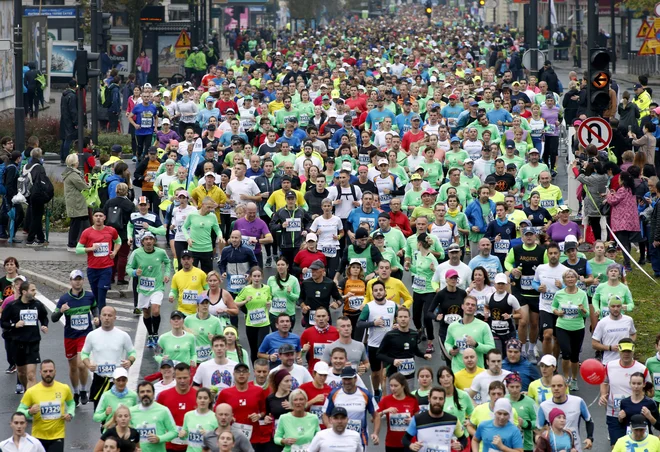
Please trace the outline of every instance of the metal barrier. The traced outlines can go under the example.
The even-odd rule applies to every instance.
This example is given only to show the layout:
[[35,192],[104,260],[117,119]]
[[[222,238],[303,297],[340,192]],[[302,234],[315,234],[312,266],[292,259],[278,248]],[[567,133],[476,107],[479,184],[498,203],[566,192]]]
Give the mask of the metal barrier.
[[660,75],[660,55],[654,55],[640,56],[635,52],[628,52],[628,73],[634,75],[646,75],[653,76]]

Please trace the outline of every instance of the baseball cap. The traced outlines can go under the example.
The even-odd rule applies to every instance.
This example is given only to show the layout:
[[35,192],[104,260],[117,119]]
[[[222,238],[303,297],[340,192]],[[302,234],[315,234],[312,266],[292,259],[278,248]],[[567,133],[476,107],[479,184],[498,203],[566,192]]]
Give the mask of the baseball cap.
[[505,144],[506,148],[515,148],[515,142],[512,140],[506,140]]
[[527,154],[532,153],[540,153],[538,149],[534,147],[533,147],[527,151],[529,153]]
[[185,314],[178,310],[174,310],[170,315],[170,319],[171,319],[178,316],[178,317],[182,317],[180,318],[185,319]]
[[178,192],[177,197],[178,198],[183,196],[187,198],[189,198],[189,194],[186,190],[182,190]]
[[551,354],[547,354],[543,356],[539,362],[539,364],[543,364],[547,366],[557,366],[557,362],[556,358],[552,355]]
[[145,204],[149,204],[149,201],[147,197],[145,196],[142,196],[138,197],[138,205]]
[[437,191],[431,187],[428,187],[423,193],[422,191],[422,196],[425,195],[436,195],[437,193]]
[[491,175],[490,175],[486,177],[485,182],[487,184],[496,184],[497,181],[495,177]]
[[411,182],[413,180],[420,180],[422,179],[421,175],[417,173],[413,173],[410,178]]
[[557,208],[559,212],[567,211],[569,212],[571,211],[570,207],[564,204],[560,205]]
[[509,281],[507,275],[503,273],[497,273],[494,279],[494,283],[497,284],[501,283],[506,284],[508,284]]
[[471,106],[477,106],[479,105],[478,102],[474,101],[473,101],[468,104]]
[[318,361],[314,366],[313,371],[319,374],[324,375],[328,375],[329,373],[329,368],[328,364],[322,361]]
[[235,110],[232,108],[227,108],[225,112],[226,113],[235,113]]
[[152,232],[148,231],[144,231],[141,235],[140,240],[141,241],[145,239],[146,238],[151,238],[155,239],[155,235]]
[[347,378],[354,378],[358,375],[357,374],[356,370],[352,367],[351,366],[347,366],[342,369],[341,373],[341,377],[342,379]]
[[314,233],[308,233],[305,238],[307,242],[311,241],[315,241],[315,243],[318,239],[317,235]]
[[239,363],[234,366],[234,372],[236,372],[240,369],[243,369],[249,371],[249,366],[245,363]]
[[204,175],[204,177],[210,176],[215,177],[215,174],[212,172],[206,172]]
[[242,99],[245,101],[251,100],[249,101],[253,100],[253,97],[249,95],[246,96]]
[[355,237],[357,239],[368,238],[368,231],[364,228],[360,227],[356,230]]
[[325,268],[325,264],[320,260],[317,259],[310,264],[309,269],[312,270],[316,270],[323,269]]
[[474,163],[474,160],[470,159],[472,158],[468,158],[463,161],[463,165],[470,164],[470,163]]
[[292,344],[286,343],[281,345],[278,349],[278,353],[280,354],[295,353],[296,351],[295,347]]
[[297,198],[296,194],[292,191],[290,191],[286,193],[285,198],[292,198],[296,199]]
[[380,230],[376,232],[375,232],[372,237],[373,240],[380,239],[384,239],[385,237],[385,236]]
[[361,266],[362,264],[360,260],[356,258],[352,258],[349,263],[349,266],[352,265],[356,264]]
[[148,153],[151,154],[157,154],[158,152],[158,151],[157,147],[153,146],[152,146],[148,149]]
[[564,246],[564,251],[566,251],[570,249],[577,249],[578,247],[578,242],[576,237],[572,235],[569,235],[565,237]]
[[348,416],[347,410],[343,407],[339,406],[335,406],[332,411],[331,413],[331,417],[335,417],[339,416],[346,417]]
[[116,367],[111,377],[115,380],[121,378],[128,378],[128,372],[125,368],[121,367]]
[[454,94],[451,94],[449,97],[450,100],[454,99],[455,100],[459,99],[458,98],[458,95]]
[[377,166],[383,165],[384,164],[389,165],[389,163],[387,159],[379,159],[377,162]]
[[352,171],[352,166],[351,162],[347,160],[342,162],[342,166],[341,167],[342,169]]
[[[447,249],[448,254],[449,253],[454,252],[460,252],[461,250],[460,246],[456,243],[452,243]],[[453,271],[455,271],[454,269]]]
[[172,360],[170,359],[163,359],[161,362],[159,367],[161,368],[166,366],[173,367],[174,367],[174,364]]
[[634,84],[633,88],[634,90],[643,88],[643,86],[641,84],[637,83],[638,84]]
[[210,96],[206,98],[205,102],[215,102],[215,98],[214,98]]
[[84,279],[84,274],[82,271],[82,270],[77,269],[70,272],[70,279],[75,279],[79,277]]
[[112,153],[121,153],[122,151],[122,146],[118,144],[114,144],[116,145],[112,145],[111,150]]
[[631,342],[619,342],[618,347],[620,352],[621,351],[634,351],[634,344]]
[[200,294],[197,298],[197,303],[198,305],[203,303],[206,302],[210,302],[210,299],[208,295],[204,294]]
[[334,110],[329,110],[327,114],[328,118],[332,117],[337,118],[337,112]]
[[460,142],[460,138],[456,137],[458,136],[453,136],[450,141],[451,142]]
[[192,258],[193,256],[189,249],[188,251],[187,249],[181,252],[181,254],[180,258],[182,259],[186,257]]
[[645,417],[641,414],[636,414],[632,416],[631,417],[631,428],[634,429],[647,429],[648,425]]
[[536,234],[537,232],[537,230],[533,227],[530,226],[522,228],[522,231],[521,231],[523,235],[530,234]]
[[508,163],[506,166],[506,170],[513,170],[511,169],[517,170],[517,165],[514,163]]
[[168,125],[170,124],[170,120],[168,118],[164,118],[162,121],[162,123],[163,125],[168,124]]
[[457,271],[453,269],[449,269],[445,274],[445,278],[454,278],[454,277],[458,278],[459,276]]

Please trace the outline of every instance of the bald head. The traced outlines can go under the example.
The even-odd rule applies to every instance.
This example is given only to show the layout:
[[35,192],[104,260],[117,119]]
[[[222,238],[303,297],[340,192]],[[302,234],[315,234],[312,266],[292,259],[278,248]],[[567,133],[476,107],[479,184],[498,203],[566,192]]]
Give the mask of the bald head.
[[221,403],[216,406],[215,410],[216,418],[218,423],[221,428],[230,428],[233,417],[233,409],[229,404],[225,403]]

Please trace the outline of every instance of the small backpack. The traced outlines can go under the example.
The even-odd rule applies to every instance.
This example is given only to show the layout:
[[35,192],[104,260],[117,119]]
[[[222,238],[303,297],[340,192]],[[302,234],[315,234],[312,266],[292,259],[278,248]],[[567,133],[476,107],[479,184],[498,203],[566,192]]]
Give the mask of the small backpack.
[[18,179],[18,192],[23,195],[25,199],[28,199],[31,193],[34,184],[32,176],[32,169],[37,165],[33,165],[28,171],[25,166],[22,170],[21,174]]
[[104,108],[109,108],[112,104],[112,91],[109,87],[104,84],[105,85],[101,86],[99,99],[100,105]]
[[116,205],[108,209],[107,217],[105,223],[106,226],[110,226],[114,228],[118,231],[123,230],[124,227],[123,214],[122,210],[120,206]]

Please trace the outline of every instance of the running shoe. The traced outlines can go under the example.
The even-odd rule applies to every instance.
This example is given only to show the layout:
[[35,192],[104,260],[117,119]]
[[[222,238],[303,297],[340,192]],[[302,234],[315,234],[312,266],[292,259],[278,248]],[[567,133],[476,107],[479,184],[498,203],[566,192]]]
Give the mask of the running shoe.
[[6,369],[5,373],[7,374],[11,374],[16,372],[17,370],[16,365],[11,365]]
[[272,257],[268,256],[266,259],[264,266],[267,268],[272,268]]
[[579,390],[578,385],[577,379],[571,379],[570,383],[569,384],[569,388],[571,392]]
[[74,396],[75,407],[78,407],[80,404],[80,394],[76,393],[75,392],[73,398]]
[[427,354],[431,354],[435,352],[434,346],[432,342],[428,342],[427,347],[425,353]]
[[82,405],[86,405],[89,401],[89,399],[87,391],[80,391],[80,401]]
[[15,393],[18,394],[23,394],[25,391],[24,387],[22,384],[18,383],[16,386]]
[[133,314],[136,315],[140,315],[142,314],[142,310],[136,307],[137,308],[134,308]]

